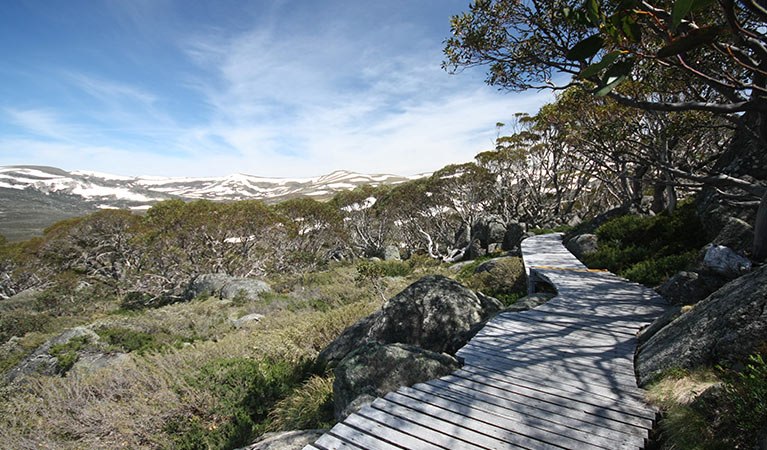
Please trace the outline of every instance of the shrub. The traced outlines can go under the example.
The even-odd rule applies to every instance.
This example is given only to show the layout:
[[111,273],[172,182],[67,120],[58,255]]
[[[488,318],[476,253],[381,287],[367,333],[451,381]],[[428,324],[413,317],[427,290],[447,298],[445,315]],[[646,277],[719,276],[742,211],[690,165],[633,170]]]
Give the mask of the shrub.
[[96,333],[111,346],[116,349],[127,352],[135,352],[141,355],[148,351],[152,351],[157,350],[163,347],[162,343],[158,342],[154,336],[144,332],[123,328],[107,328],[96,330]]
[[750,356],[749,362],[742,372],[737,372],[729,370],[722,370],[727,408],[730,412],[724,416],[724,422],[718,431],[729,438],[734,447],[741,448],[750,448],[755,446],[757,435],[764,430],[767,423],[767,364],[762,353]]
[[467,287],[498,299],[508,306],[526,294],[526,277],[524,267],[521,258],[514,258],[506,258],[498,260],[492,270],[471,275],[465,281]]
[[70,339],[67,343],[52,345],[49,352],[53,356],[57,358],[58,364],[64,373],[68,372],[79,358],[79,351],[83,349],[88,344],[89,340],[87,336],[83,336]]
[[684,203],[671,214],[665,213],[653,217],[623,216],[612,219],[601,225],[596,231],[599,241],[599,251],[585,257],[585,263],[591,268],[605,269],[631,280],[653,286],[661,283],[676,272],[686,269],[694,262],[699,248],[706,244],[706,238],[699,220],[691,203]]

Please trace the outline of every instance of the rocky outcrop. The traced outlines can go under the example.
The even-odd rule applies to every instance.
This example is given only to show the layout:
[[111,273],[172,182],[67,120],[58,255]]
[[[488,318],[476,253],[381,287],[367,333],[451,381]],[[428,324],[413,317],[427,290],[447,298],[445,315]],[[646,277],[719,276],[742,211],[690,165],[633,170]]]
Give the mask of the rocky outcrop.
[[704,259],[704,265],[705,269],[711,272],[725,277],[729,279],[735,278],[751,270],[752,264],[748,259],[736,253],[731,249],[727,247],[718,245],[712,245],[707,249]]
[[520,223],[512,222],[507,225],[503,240],[502,247],[503,250],[514,252],[519,252],[521,247],[521,242],[526,236],[523,226]]
[[250,445],[237,450],[300,450],[307,445],[312,443],[324,434],[327,430],[321,429],[315,429],[311,430],[298,430],[282,432],[273,432],[264,434]]
[[640,384],[645,385],[663,371],[676,366],[689,369],[704,365],[714,365],[726,360],[736,360],[744,358],[753,353],[758,346],[767,342],[767,265],[727,284],[696,305],[692,309],[661,329],[639,348],[636,364]]
[[400,344],[383,345],[376,343],[368,343],[358,348],[343,359],[335,369],[334,392],[334,411],[337,419],[342,420],[350,414],[371,403],[377,398],[404,386],[408,386],[447,375],[460,368],[460,363],[453,357],[446,354],[429,351],[415,346]]
[[565,242],[565,247],[577,258],[581,260],[586,256],[594,253],[599,249],[597,236],[593,234],[580,234],[571,238]]
[[257,300],[262,293],[271,292],[269,285],[262,281],[253,279],[231,277],[224,274],[204,274],[196,277],[188,286],[185,292],[185,298],[190,299],[205,294],[219,297],[220,298],[232,299],[239,295],[241,295],[250,300]]
[[743,220],[735,217],[728,217],[724,226],[711,244],[725,246],[739,252],[751,251],[754,240],[754,231],[752,226]]
[[519,299],[511,305],[503,309],[500,313],[513,312],[520,312],[532,309],[545,303],[552,299],[556,295],[552,293],[541,292],[528,295]]
[[501,258],[496,258],[488,260],[480,264],[475,268],[474,273],[476,274],[486,272],[491,272],[498,267],[503,264],[507,261],[511,261],[513,257],[499,257]]
[[59,363],[58,357],[50,352],[56,346],[63,346],[68,344],[75,339],[82,339],[93,345],[99,340],[99,336],[94,332],[88,328],[82,327],[76,327],[65,332],[58,336],[47,341],[41,345],[30,355],[9,371],[6,375],[9,382],[15,381],[23,376],[36,375],[47,375],[49,376],[62,374],[65,371]]
[[378,342],[382,344],[399,343],[414,345],[436,352],[444,352],[453,336],[470,329],[474,324],[481,322],[502,308],[502,304],[496,299],[474,292],[458,283],[443,276],[433,275],[420,279],[392,298],[385,302],[381,309],[362,319],[347,329],[334,341],[321,351],[318,357],[319,361],[332,365],[336,364],[357,346],[370,342]]
[[498,243],[498,244],[503,243],[506,231],[506,225],[500,217],[490,215],[479,218],[471,227],[471,236],[474,238],[479,240],[482,248],[487,249],[489,244]]
[[689,305],[694,304],[703,299],[724,285],[728,280],[721,276],[709,273],[699,273],[691,271],[682,271],[673,276],[657,289],[658,293],[667,300],[670,305]]

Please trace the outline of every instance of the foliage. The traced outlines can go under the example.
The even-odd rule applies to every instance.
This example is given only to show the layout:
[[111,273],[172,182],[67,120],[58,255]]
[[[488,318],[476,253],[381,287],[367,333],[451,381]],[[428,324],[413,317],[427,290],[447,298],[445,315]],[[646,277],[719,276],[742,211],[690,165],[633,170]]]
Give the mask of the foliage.
[[763,431],[767,420],[767,364],[764,359],[767,352],[751,355],[745,369],[741,372],[722,370],[721,375],[725,384],[726,405],[728,412],[723,418],[724,423],[719,427],[719,431],[734,447],[743,448],[754,446],[756,436]]
[[650,285],[657,285],[673,274],[688,267],[696,258],[697,250],[707,242],[691,202],[683,205],[671,214],[666,213],[652,217],[643,217],[628,215],[611,219],[599,227],[596,232],[599,242],[599,251],[585,257],[586,264],[591,268],[607,269],[631,280]]
[[123,328],[102,328],[95,331],[110,347],[126,352],[135,352],[140,355],[146,352],[158,350],[164,346],[156,340],[155,336],[144,332]]
[[79,358],[79,351],[83,349],[89,342],[89,338],[85,335],[80,337],[72,338],[67,343],[61,344],[55,344],[51,346],[49,354],[57,358],[58,364],[61,369],[64,373],[68,372]]
[[526,277],[524,267],[521,258],[513,257],[515,258],[503,258],[496,261],[494,266],[491,270],[478,273],[474,273],[468,276],[462,271],[466,285],[470,288],[496,298],[501,301],[507,306],[513,303],[526,294]]

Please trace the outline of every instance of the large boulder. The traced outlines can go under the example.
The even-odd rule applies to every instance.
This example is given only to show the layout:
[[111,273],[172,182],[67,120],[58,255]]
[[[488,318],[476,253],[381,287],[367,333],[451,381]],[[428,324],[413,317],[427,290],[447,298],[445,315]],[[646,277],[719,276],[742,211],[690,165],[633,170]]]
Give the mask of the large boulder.
[[672,367],[691,369],[704,365],[713,365],[728,360],[736,361],[754,353],[757,347],[767,342],[767,265],[730,282],[653,335],[646,343],[639,348],[636,365],[640,384],[645,385],[657,375]]
[[520,223],[512,222],[507,225],[502,244],[502,249],[508,251],[518,251],[521,247],[521,242],[526,235],[523,227]]
[[312,430],[299,430],[280,432],[272,432],[264,434],[251,444],[238,450],[301,450],[307,445],[312,444],[328,430],[318,429]]
[[254,279],[231,277],[225,274],[203,274],[196,277],[188,286],[185,292],[185,298],[190,299],[205,294],[219,297],[220,298],[232,299],[239,295],[241,295],[250,300],[257,300],[262,293],[271,292],[269,285],[262,281]]
[[594,253],[599,249],[597,236],[593,234],[580,234],[571,238],[565,242],[565,247],[577,258],[582,260],[586,256]]
[[460,363],[450,355],[429,351],[412,345],[367,343],[345,357],[335,369],[334,392],[334,413],[339,421],[361,408],[370,404],[376,399],[403,386],[409,386],[447,375],[460,368]]
[[513,312],[520,312],[535,308],[536,307],[546,303],[553,298],[556,294],[544,292],[531,294],[521,298],[509,306],[503,309],[500,313]]
[[712,242],[715,245],[725,246],[740,252],[751,251],[754,240],[754,231],[752,226],[743,220],[736,217],[728,217],[724,226]]
[[436,352],[444,352],[451,338],[456,335],[471,328],[475,324],[481,322],[502,308],[502,304],[498,300],[473,291],[446,277],[437,275],[432,275],[423,278],[412,284],[394,297],[385,302],[382,308],[347,328],[340,336],[321,351],[318,357],[319,361],[334,365],[359,345],[369,342],[412,344]]
[[752,264],[750,260],[738,254],[728,247],[717,245],[711,245],[706,251],[704,258],[704,268],[711,272],[725,277],[729,279],[735,278],[751,270]]
[[471,227],[471,237],[474,239],[479,239],[481,246],[486,249],[490,243],[502,243],[506,232],[506,225],[500,217],[492,215],[486,215],[479,218]]
[[692,271],[682,271],[673,276],[657,289],[658,293],[667,300],[670,305],[689,305],[694,304],[703,299],[724,285],[728,280],[722,276],[711,273],[699,273]]

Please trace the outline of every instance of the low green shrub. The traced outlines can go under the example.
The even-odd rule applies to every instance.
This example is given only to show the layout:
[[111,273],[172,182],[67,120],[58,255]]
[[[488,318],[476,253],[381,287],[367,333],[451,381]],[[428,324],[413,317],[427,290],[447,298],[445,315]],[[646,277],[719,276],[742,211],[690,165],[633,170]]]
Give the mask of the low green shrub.
[[244,446],[266,430],[267,415],[277,402],[286,397],[310,374],[311,362],[306,360],[296,362],[268,360],[255,360],[244,358],[218,358],[210,361],[201,366],[196,374],[188,377],[188,383],[197,389],[208,392],[216,398],[218,405],[213,417],[178,417],[168,422],[163,431],[171,436],[171,448],[194,449],[226,449]]
[[52,345],[49,351],[50,355],[56,357],[59,365],[64,373],[68,372],[79,358],[79,351],[85,348],[89,342],[88,336],[82,336],[70,339],[67,343]]
[[285,431],[303,429],[319,429],[330,428],[335,424],[333,398],[333,377],[313,376],[287,397],[276,404],[269,415],[268,431]]
[[382,271],[384,276],[393,277],[403,277],[408,275],[412,272],[412,268],[409,263],[403,261],[392,260],[388,261],[384,261],[376,262],[375,264],[380,267]]
[[51,321],[51,317],[47,314],[34,311],[19,310],[13,310],[5,311],[0,314],[0,342],[5,342],[13,336],[21,337],[30,332],[45,330],[47,323]]
[[584,261],[589,268],[606,269],[630,280],[652,286],[658,285],[675,273],[689,267],[694,261],[700,248],[706,244],[706,235],[691,203],[684,203],[671,214],[665,213],[653,217],[623,216],[611,219],[600,226],[595,232],[600,242],[598,251],[585,257]]
[[767,425],[767,365],[764,354],[756,354],[751,356],[748,363],[743,371],[721,370],[721,377],[724,382],[724,389],[728,414],[724,415],[722,425],[717,428],[717,432],[728,440],[734,448],[754,448],[757,444],[756,440],[759,433],[764,432]]
[[550,228],[531,228],[529,231],[537,235],[547,234],[559,232],[564,233],[570,231],[574,227],[564,224],[566,225],[561,225],[556,227]]
[[165,346],[156,340],[155,336],[144,332],[123,328],[104,328],[96,330],[96,333],[108,344],[115,349],[126,352],[134,352],[141,355],[149,351],[157,351]]
[[496,298],[508,306],[526,294],[526,277],[524,267],[521,258],[514,258],[506,258],[498,260],[493,268],[489,271],[473,274],[465,279],[466,286],[474,290]]

